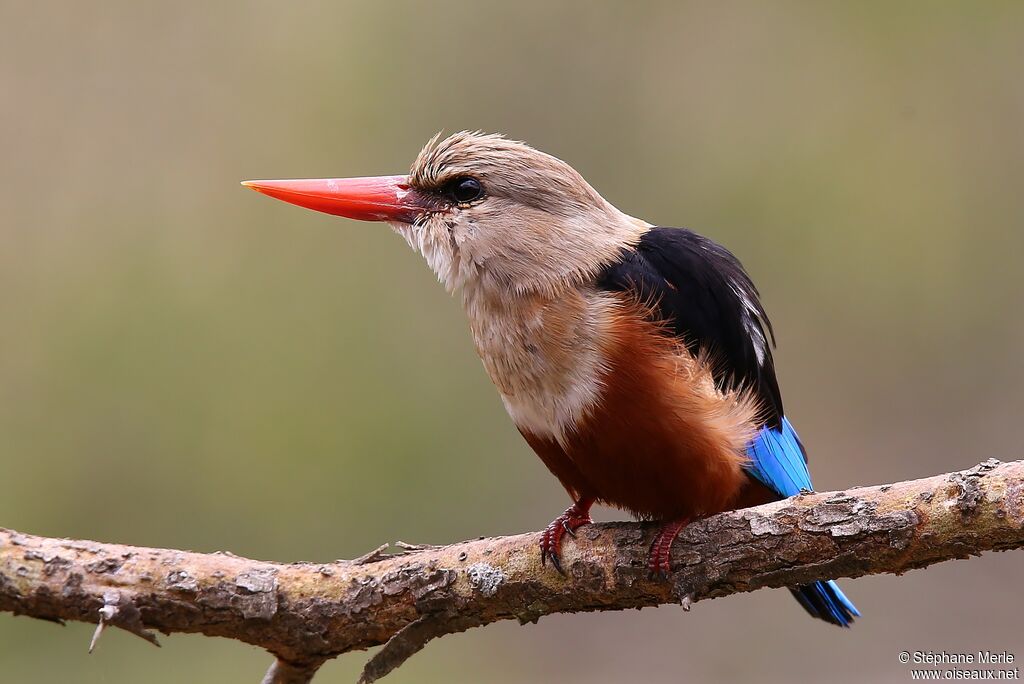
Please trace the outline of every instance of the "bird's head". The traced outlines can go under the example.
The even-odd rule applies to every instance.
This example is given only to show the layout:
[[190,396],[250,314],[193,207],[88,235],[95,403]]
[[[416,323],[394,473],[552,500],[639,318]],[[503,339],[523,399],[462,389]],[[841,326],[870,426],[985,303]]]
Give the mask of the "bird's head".
[[247,181],[242,184],[272,197],[315,210],[358,220],[387,222],[423,256],[449,290],[461,287],[499,296],[540,292],[552,293],[590,277],[615,258],[622,248],[637,241],[648,225],[619,211],[602,197],[571,166],[557,158],[498,135],[461,132],[442,140],[435,136],[419,153],[408,175],[357,178]]

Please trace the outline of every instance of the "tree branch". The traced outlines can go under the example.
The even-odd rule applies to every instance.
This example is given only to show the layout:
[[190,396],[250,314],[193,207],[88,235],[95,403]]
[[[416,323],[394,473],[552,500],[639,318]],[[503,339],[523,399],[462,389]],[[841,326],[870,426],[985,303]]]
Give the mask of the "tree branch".
[[323,662],[342,653],[385,644],[365,668],[362,681],[371,682],[391,671],[433,638],[506,619],[532,622],[551,613],[639,608],[673,602],[683,603],[769,587],[793,586],[821,579],[904,572],[946,560],[1024,546],[1024,461],[1002,464],[992,459],[969,470],[924,479],[834,493],[805,494],[768,505],[716,515],[686,527],[673,548],[673,574],[667,582],[649,579],[645,559],[655,527],[641,523],[592,524],[565,545],[563,563],[567,577],[540,565],[537,533],[470,541],[439,548],[398,544],[399,553],[388,555],[381,548],[355,561],[283,564],[249,560],[225,553],[208,554],[31,536],[0,528],[0,610],[56,621],[73,620],[117,626],[156,642],[149,629],[230,637],[264,648],[278,657],[263,681],[268,684],[308,682]]

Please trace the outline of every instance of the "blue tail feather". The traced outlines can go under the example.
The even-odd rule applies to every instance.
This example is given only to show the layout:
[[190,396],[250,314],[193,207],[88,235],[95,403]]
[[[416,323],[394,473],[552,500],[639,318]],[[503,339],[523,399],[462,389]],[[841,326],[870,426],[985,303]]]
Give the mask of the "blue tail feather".
[[765,427],[760,431],[747,450],[750,461],[748,468],[750,474],[783,497],[793,496],[803,490],[809,490],[813,488],[802,445],[788,418],[783,418],[780,428]]
[[812,616],[842,627],[849,627],[860,614],[856,608],[842,592],[833,580],[816,582],[812,584],[789,589],[808,613]]
[[[803,490],[813,490],[803,446],[789,420],[783,417],[780,427],[764,427],[750,445],[747,452],[750,462],[747,467],[748,473],[782,497],[794,496]],[[791,588],[792,593],[809,614],[832,624],[848,627],[860,614],[834,581],[829,580]]]

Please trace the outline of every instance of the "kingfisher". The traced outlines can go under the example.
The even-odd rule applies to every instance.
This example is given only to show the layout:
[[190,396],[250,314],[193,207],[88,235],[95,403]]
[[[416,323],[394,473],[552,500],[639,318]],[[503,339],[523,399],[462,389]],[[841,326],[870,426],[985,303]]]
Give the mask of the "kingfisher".
[[[671,547],[682,528],[697,518],[781,499],[813,489],[805,449],[784,410],[773,360],[774,333],[755,286],[736,256],[719,244],[688,229],[658,226],[624,213],[607,201],[567,162],[501,135],[463,131],[442,139],[438,134],[420,151],[407,175],[347,178],[244,181],[243,185],[279,200],[350,219],[385,222],[422,256],[449,292],[460,294],[475,347],[518,431],[574,502],[540,536],[540,558],[561,572],[562,541],[591,520],[591,507],[598,502],[662,524],[650,548],[648,568],[663,578],[671,571]],[[820,581],[789,589],[810,615],[846,628],[860,614],[834,581]]]

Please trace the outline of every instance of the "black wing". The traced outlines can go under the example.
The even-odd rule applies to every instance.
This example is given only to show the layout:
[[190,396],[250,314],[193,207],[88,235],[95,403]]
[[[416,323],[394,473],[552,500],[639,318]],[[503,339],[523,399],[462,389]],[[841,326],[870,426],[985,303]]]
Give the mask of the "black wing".
[[656,313],[693,354],[704,349],[712,355],[716,383],[723,389],[741,387],[753,390],[763,404],[766,425],[774,428],[782,426],[783,406],[775,374],[772,352],[774,334],[756,288],[736,257],[717,243],[686,229],[655,227],[645,233],[636,247],[625,251],[619,261],[606,267],[597,280],[600,287],[607,290],[637,294],[641,300],[653,304]]

